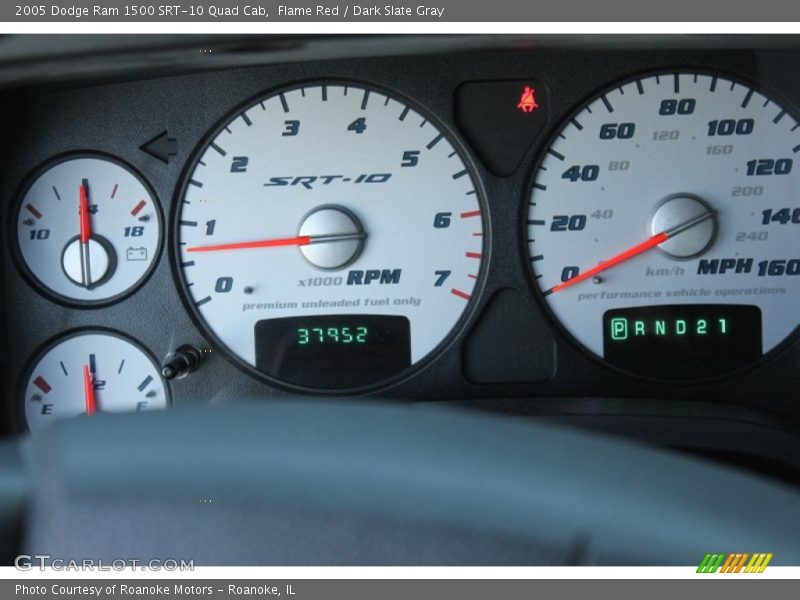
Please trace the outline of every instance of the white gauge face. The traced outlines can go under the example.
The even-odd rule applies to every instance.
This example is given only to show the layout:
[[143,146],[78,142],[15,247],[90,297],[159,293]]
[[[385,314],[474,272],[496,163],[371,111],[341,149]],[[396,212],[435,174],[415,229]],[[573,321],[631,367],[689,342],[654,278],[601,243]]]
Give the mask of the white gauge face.
[[166,408],[168,401],[168,393],[157,366],[141,348],[121,336],[104,332],[87,332],[70,335],[50,346],[35,362],[25,385],[24,398],[24,410],[29,430],[35,431],[55,421],[80,415],[91,415],[103,412],[123,412]]
[[143,280],[150,271],[158,255],[161,236],[161,216],[155,199],[141,179],[118,162],[100,156],[80,156],[59,161],[48,168],[34,180],[20,201],[17,219],[17,237],[22,260],[36,281],[48,292],[61,299],[78,303],[98,303],[108,301],[128,292]]
[[[357,85],[329,84],[290,89],[263,98],[226,123],[202,150],[187,182],[178,217],[179,260],[188,295],[205,325],[233,355],[266,375],[308,388],[354,388],[385,379],[422,360],[446,338],[467,308],[479,275],[483,244],[481,205],[473,176],[458,146],[434,122],[397,98]],[[359,337],[360,326],[369,332]]]
[[619,367],[658,378],[697,379],[715,376],[749,364],[784,341],[797,328],[800,315],[800,129],[797,120],[772,99],[746,85],[710,74],[666,73],[634,80],[604,91],[568,121],[549,147],[535,176],[527,219],[529,252],[535,276],[550,308],[566,329],[588,349]]

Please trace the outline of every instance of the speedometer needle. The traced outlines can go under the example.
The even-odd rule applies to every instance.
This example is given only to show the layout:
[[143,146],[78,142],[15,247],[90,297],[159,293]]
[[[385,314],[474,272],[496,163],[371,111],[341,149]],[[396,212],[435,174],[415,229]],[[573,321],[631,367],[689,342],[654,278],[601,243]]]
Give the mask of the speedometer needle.
[[333,242],[351,240],[362,240],[366,238],[366,233],[362,232],[355,232],[351,233],[318,235],[310,235],[287,238],[279,238],[255,241],[202,246],[195,246],[187,248],[186,252],[207,252],[285,246],[304,246],[312,244]]
[[83,373],[85,400],[86,415],[91,415],[95,413],[97,409],[95,396],[92,378],[89,367],[88,365],[84,365]]
[[87,182],[84,178],[79,188],[79,208],[80,230],[79,236],[82,280],[83,284],[87,289],[91,287],[90,251],[89,244],[92,235],[89,215],[88,204]]
[[665,241],[694,226],[716,215],[715,211],[708,211],[654,235],[642,242],[620,253],[588,270],[577,275],[551,288],[547,294],[561,291],[573,285],[596,275],[649,250],[659,245]]

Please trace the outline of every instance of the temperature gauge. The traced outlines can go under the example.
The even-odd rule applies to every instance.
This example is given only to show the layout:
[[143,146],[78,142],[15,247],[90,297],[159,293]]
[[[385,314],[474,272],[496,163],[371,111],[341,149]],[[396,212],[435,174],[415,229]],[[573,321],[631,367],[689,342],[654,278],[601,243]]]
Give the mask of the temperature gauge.
[[33,364],[25,383],[24,394],[24,412],[29,430],[35,431],[51,422],[84,414],[91,415],[101,412],[123,412],[166,408],[169,401],[169,394],[156,363],[138,344],[116,333],[95,330],[75,332],[57,340],[42,351]]
[[101,155],[73,155],[46,166],[27,187],[18,207],[16,233],[23,267],[39,286],[58,299],[72,303],[99,304],[114,300],[134,289],[151,271],[159,250],[161,238],[161,214],[155,197],[145,182],[127,166],[117,160]]

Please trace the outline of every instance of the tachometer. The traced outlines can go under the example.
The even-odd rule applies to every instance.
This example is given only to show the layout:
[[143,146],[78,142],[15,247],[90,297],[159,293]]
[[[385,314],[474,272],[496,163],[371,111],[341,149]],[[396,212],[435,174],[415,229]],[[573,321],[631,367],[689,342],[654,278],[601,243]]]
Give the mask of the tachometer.
[[534,276],[549,306],[564,327],[585,347],[615,366],[645,376],[680,380],[709,378],[747,366],[783,342],[797,328],[800,316],[800,165],[795,163],[800,151],[800,125],[784,106],[748,85],[718,75],[677,72],[642,77],[605,90],[567,120],[544,155],[535,176],[527,219],[528,244]]
[[258,99],[225,121],[199,151],[187,177],[176,218],[179,267],[185,290],[200,321],[222,346],[254,372],[298,387],[320,389],[353,389],[383,381],[417,364],[442,344],[465,313],[479,277],[484,244],[481,195],[469,163],[456,140],[432,119],[395,96],[358,84],[322,83],[284,89]]

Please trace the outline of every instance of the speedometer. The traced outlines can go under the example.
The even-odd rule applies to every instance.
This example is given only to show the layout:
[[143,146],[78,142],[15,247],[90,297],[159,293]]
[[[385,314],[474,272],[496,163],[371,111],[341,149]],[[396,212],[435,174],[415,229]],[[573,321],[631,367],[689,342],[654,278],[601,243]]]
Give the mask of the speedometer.
[[535,174],[527,217],[528,248],[535,279],[556,318],[583,346],[612,365],[640,375],[662,379],[695,380],[717,376],[747,366],[783,343],[797,328],[800,321],[800,168],[800,124],[783,105],[751,86],[714,74],[675,72],[642,77],[605,90],[568,119],[552,141]]
[[175,221],[179,270],[189,303],[207,332],[228,352],[253,373],[306,389],[346,390],[372,385],[403,373],[441,347],[464,316],[478,280],[484,246],[482,200],[470,163],[456,140],[432,118],[401,99],[368,86],[330,82],[286,88],[260,98],[226,120],[200,149],[187,177]]

